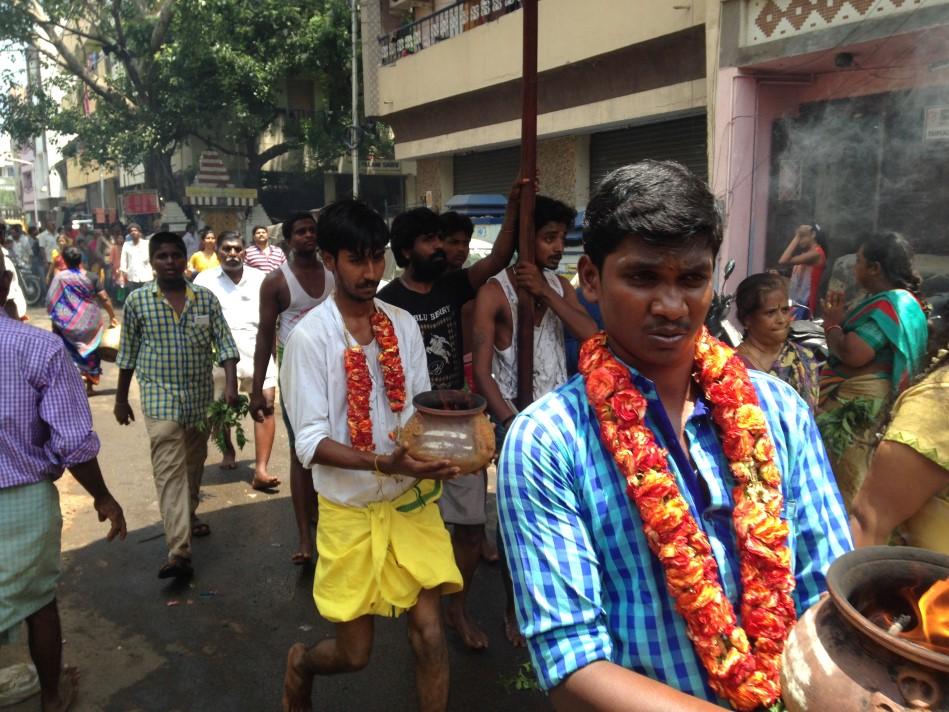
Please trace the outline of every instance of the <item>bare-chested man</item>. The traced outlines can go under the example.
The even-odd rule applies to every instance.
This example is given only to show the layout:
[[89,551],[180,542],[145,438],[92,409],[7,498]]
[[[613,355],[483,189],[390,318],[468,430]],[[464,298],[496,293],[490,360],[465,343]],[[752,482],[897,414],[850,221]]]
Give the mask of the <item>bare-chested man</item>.
[[[537,196],[534,209],[535,253],[533,263],[521,261],[493,276],[477,293],[474,320],[474,378],[479,392],[486,398],[489,412],[496,425],[498,453],[504,440],[504,434],[517,412],[513,404],[518,390],[517,356],[517,289],[522,286],[534,299],[534,341],[533,396],[538,398],[564,383],[568,379],[564,346],[564,326],[582,342],[597,331],[596,324],[580,304],[568,281],[555,273],[563,255],[566,233],[574,221],[575,211],[564,203],[545,196]],[[505,561],[502,568],[507,594],[504,630],[509,641],[518,648],[525,644],[517,625],[510,579]]]
[[[282,224],[282,233],[290,248],[291,259],[266,276],[261,287],[259,328],[254,358],[254,378],[250,404],[250,411],[253,418],[259,422],[274,411],[273,401],[265,398],[263,387],[268,361],[273,353],[276,340],[278,364],[281,359],[283,347],[295,327],[306,313],[326,299],[333,292],[333,275],[325,270],[317,254],[316,221],[308,211],[291,214]],[[294,435],[286,416],[286,410],[281,408],[290,441],[291,465],[291,494],[299,537],[298,548],[291,558],[295,565],[309,564],[313,561],[314,544],[311,532],[311,524],[316,512],[316,497],[310,471],[304,468],[295,454]]]

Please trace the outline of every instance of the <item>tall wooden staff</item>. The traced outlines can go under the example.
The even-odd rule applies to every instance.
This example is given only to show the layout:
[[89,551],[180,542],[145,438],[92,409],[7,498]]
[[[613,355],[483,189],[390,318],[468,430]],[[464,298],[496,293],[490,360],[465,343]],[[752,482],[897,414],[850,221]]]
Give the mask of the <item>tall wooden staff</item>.
[[[534,260],[534,221],[537,127],[537,90],[538,0],[523,0],[523,52],[522,99],[521,178],[530,180],[522,186],[520,197],[519,242],[518,248],[519,261],[533,264]],[[534,297],[522,287],[518,292],[518,325],[517,342],[518,364],[518,409],[525,409],[533,401],[533,359]]]

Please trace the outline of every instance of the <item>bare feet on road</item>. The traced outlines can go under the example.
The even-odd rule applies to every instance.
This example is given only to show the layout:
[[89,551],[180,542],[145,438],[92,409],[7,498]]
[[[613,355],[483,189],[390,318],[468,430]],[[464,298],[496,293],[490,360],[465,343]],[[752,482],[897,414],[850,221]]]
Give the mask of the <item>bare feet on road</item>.
[[506,636],[511,645],[518,648],[526,647],[526,640],[519,628],[517,620],[514,611],[507,611],[505,614],[504,627]]
[[63,668],[58,687],[58,693],[55,698],[49,699],[44,695],[41,699],[41,706],[42,712],[66,712],[72,705],[75,701],[78,692],[79,676],[78,668],[67,666]]
[[223,453],[222,459],[219,467],[224,470],[233,470],[237,468],[236,459],[236,453],[233,451]]
[[446,625],[458,633],[466,647],[473,650],[482,650],[488,648],[488,636],[469,618],[462,605],[457,605],[453,602],[446,608]]
[[282,705],[284,712],[312,712],[312,689],[313,677],[304,670],[305,663],[306,647],[301,643],[296,643],[288,650]]

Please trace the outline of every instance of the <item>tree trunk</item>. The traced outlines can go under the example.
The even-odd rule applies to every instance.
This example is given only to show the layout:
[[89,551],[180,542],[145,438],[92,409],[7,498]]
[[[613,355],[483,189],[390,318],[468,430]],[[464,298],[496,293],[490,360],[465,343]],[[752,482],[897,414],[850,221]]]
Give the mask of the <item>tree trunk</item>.
[[158,190],[160,196],[166,202],[176,202],[182,206],[184,195],[174,175],[171,165],[171,158],[175,149],[171,149],[162,152],[156,151],[150,154],[145,162],[145,175],[146,187]]

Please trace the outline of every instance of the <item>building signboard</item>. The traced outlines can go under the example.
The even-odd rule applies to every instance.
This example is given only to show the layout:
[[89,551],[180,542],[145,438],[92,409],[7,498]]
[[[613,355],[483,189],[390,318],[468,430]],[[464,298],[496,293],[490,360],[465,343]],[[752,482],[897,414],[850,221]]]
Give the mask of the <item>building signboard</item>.
[[161,212],[159,196],[157,191],[135,191],[123,195],[123,207],[125,215],[137,215],[156,214]]
[[924,138],[929,141],[934,140],[949,140],[949,106],[936,106],[926,108],[924,131]]

